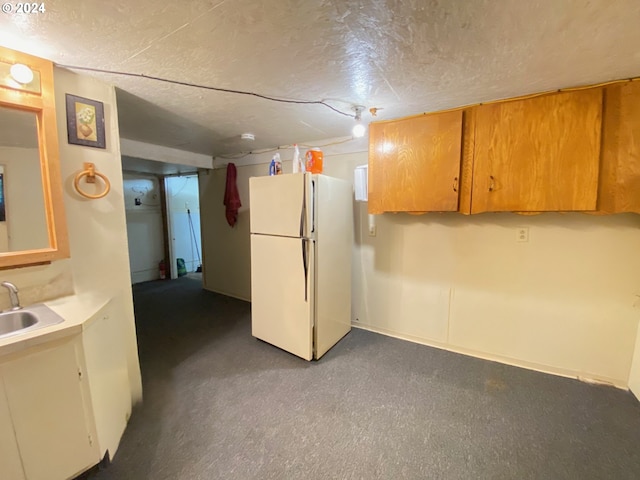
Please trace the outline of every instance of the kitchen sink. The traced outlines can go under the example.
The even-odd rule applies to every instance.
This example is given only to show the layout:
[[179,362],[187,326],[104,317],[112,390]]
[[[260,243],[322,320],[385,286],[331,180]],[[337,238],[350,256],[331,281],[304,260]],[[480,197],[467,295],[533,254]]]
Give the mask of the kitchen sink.
[[29,332],[62,322],[64,319],[43,304],[39,304],[17,310],[4,312],[0,313],[0,339]]

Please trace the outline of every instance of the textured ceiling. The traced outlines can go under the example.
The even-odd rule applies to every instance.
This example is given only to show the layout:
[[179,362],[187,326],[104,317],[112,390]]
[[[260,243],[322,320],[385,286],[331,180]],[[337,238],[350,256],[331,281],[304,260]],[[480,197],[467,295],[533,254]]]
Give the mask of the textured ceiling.
[[[354,104],[381,108],[378,119],[391,118],[535,92],[640,75],[640,2],[636,0],[459,0],[207,0],[70,1],[46,0],[46,13],[26,15],[0,14],[0,44],[64,64],[136,73],[187,82],[302,100],[324,100],[349,114]],[[163,83],[148,79],[90,73],[117,86],[121,136],[126,138],[211,155],[244,151],[348,135],[354,120],[319,105],[295,105],[275,103],[263,99]],[[255,133],[256,142],[240,141],[243,132]],[[373,120],[367,111],[364,122]]]

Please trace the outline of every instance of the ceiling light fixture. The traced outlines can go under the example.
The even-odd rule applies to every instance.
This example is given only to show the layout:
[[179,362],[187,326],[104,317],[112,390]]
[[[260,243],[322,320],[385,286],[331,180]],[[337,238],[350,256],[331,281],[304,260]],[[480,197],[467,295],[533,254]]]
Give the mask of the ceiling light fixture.
[[352,132],[353,137],[358,138],[363,137],[365,133],[366,129],[364,125],[362,124],[361,119],[361,115],[365,107],[357,105],[353,107],[355,114],[355,119],[356,123],[353,127]]
[[241,139],[243,140],[254,141],[255,139],[255,135],[251,133],[245,133],[241,134]]
[[29,67],[23,64],[15,64],[11,66],[10,71],[11,77],[17,82],[23,85],[26,85],[32,82],[34,77],[33,72]]

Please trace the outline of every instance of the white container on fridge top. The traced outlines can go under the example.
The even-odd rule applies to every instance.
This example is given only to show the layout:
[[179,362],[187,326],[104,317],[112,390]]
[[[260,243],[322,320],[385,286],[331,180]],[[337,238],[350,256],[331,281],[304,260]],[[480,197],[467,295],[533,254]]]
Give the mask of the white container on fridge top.
[[252,294],[252,335],[307,360],[318,359],[351,330],[351,255],[353,239],[352,210],[352,187],[348,182],[327,176],[304,173],[250,178],[251,282]]

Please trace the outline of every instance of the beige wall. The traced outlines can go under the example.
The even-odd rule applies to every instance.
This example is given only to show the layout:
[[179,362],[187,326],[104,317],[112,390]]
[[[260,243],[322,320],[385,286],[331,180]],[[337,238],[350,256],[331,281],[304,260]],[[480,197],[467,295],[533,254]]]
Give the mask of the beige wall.
[[[411,340],[498,361],[560,374],[610,382],[618,386],[627,386],[634,349],[640,309],[637,297],[640,293],[640,216],[629,214],[603,217],[580,214],[544,214],[537,216],[521,216],[513,214],[486,214],[474,216],[455,214],[431,214],[420,216],[389,214],[376,216],[377,237],[368,237],[366,203],[354,203],[353,314],[354,325]],[[238,183],[243,204],[239,224],[233,231],[224,222],[222,200],[225,172],[222,168],[202,177],[203,202],[202,209],[206,288],[246,299],[250,298],[250,272],[248,218],[248,177],[267,173],[267,165],[238,167]],[[352,180],[354,166],[367,163],[367,153],[326,155],[324,173]],[[516,242],[516,229],[521,226],[529,227],[530,240],[525,244]]]
[[245,300],[250,300],[250,243],[248,199],[249,193],[248,178],[262,173],[266,169],[264,165],[238,167],[238,179],[237,184],[242,203],[236,224],[232,229],[226,221],[223,197],[225,189],[226,169],[207,170],[199,174],[200,208],[202,240],[203,270],[203,287],[209,290]]
[[[75,293],[83,295],[87,298],[111,298],[112,310],[109,326],[124,347],[127,358],[127,371],[131,400],[134,404],[142,398],[142,390],[138,359],[129,271],[123,191],[115,92],[114,88],[90,77],[77,75],[65,70],[56,68],[54,74],[60,160],[71,257],[45,265],[2,271],[1,280],[11,281],[19,287],[22,304],[27,305]],[[99,149],[67,144],[65,92],[104,102],[105,108],[107,149]],[[94,162],[97,170],[107,176],[111,182],[111,192],[103,199],[89,200],[78,195],[73,189],[73,178],[83,167],[83,162]],[[0,293],[0,310],[9,307],[8,295]]]
[[[123,188],[123,179],[119,145],[119,135],[115,92],[114,88],[90,77],[75,74],[64,69],[55,69],[55,85],[61,169],[71,251],[71,266],[75,291],[79,294],[97,292],[112,299],[113,310],[112,327],[125,346],[132,399],[134,403],[142,398],[142,389],[138,358],[129,267],[127,236]],[[67,144],[65,97],[66,93],[104,102],[106,133],[106,150]],[[111,191],[105,198],[90,201],[76,193],[73,186],[73,178],[83,167],[83,162],[93,162],[97,170],[108,177],[111,183]]]

